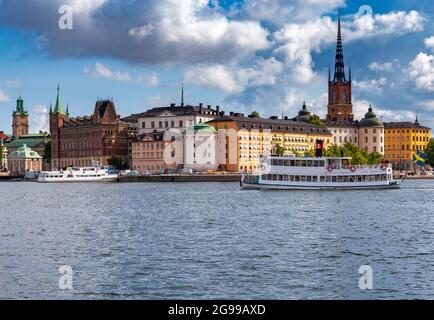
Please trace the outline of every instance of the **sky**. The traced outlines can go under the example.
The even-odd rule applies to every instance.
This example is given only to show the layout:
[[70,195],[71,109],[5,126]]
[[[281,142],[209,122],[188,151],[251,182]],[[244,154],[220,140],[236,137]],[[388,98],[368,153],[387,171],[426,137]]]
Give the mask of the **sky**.
[[0,0],[0,131],[11,132],[11,118],[18,96],[22,95],[30,115],[30,131],[48,130],[48,109],[56,98],[56,87],[60,85],[63,104],[68,105],[72,116],[91,115],[97,98],[110,98],[114,100],[118,113],[125,116],[172,103],[180,103],[182,82],[185,87],[185,102],[189,104],[221,105],[222,110],[246,113],[257,111],[264,117],[287,115],[293,118],[305,100],[312,112],[324,117],[326,112],[328,68],[334,66],[338,14],[341,15],[346,69],[352,68],[354,112],[357,120],[362,117],[370,104],[384,121],[414,121],[417,113],[421,124],[434,128],[434,6],[427,0],[229,0]]

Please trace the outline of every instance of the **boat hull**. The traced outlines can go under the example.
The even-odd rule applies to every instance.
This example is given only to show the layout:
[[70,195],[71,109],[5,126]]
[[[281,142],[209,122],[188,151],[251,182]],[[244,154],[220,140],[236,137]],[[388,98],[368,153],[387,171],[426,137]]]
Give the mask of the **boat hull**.
[[260,190],[313,190],[322,191],[329,190],[333,191],[346,190],[375,190],[394,189],[398,189],[401,187],[400,183],[371,185],[346,186],[332,185],[313,186],[303,185],[286,185],[249,183],[241,182],[241,189]]
[[105,176],[107,177],[102,177],[76,178],[78,177],[70,178],[40,178],[36,181],[39,183],[74,183],[95,182],[116,182],[118,178],[117,176]]

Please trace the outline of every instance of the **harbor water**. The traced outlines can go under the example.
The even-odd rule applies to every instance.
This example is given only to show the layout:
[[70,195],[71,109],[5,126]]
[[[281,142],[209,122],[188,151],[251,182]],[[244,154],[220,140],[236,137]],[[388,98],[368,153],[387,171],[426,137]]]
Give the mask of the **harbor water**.
[[[0,299],[381,299],[434,299],[434,180],[404,181],[403,189],[382,191],[241,191],[238,183],[164,183],[40,184],[28,182],[0,182]],[[372,267],[372,289],[362,290],[359,284],[360,266]],[[71,288],[62,288],[59,284],[65,265],[72,271],[70,279]]]

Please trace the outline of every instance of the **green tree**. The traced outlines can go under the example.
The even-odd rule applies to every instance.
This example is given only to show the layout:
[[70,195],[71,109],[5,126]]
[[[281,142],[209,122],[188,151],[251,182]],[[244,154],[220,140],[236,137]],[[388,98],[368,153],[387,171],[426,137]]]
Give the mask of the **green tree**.
[[259,112],[255,111],[253,111],[250,116],[254,118],[260,118],[260,116]]
[[343,152],[343,157],[351,157],[351,163],[355,165],[378,164],[382,161],[382,155],[378,153],[370,153],[357,147],[351,143],[346,143],[343,147],[339,147],[335,145],[331,145],[325,152],[325,156],[332,157],[341,157]]
[[107,160],[108,164],[113,167],[119,170],[123,169],[124,165],[124,160],[122,156],[113,156]]
[[425,148],[425,152],[427,156],[427,160],[429,164],[433,167],[434,167],[434,139],[431,139],[426,149]]
[[318,115],[312,114],[314,115],[311,115],[309,119],[309,123],[315,125],[323,127],[325,126],[325,123],[321,121],[320,117]]
[[277,144],[275,148],[275,151],[276,155],[281,156],[283,156],[285,152],[285,148],[282,145],[278,144]]

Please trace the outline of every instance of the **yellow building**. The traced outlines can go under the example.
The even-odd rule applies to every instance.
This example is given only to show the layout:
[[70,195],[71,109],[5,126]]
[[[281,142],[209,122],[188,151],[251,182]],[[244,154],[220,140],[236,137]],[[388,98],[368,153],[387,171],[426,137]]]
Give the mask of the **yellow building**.
[[414,123],[410,122],[395,122],[385,123],[385,159],[392,163],[394,168],[400,170],[407,170],[411,164],[413,156],[417,150],[425,151],[431,137],[430,133],[431,129],[420,125],[417,119]]
[[303,155],[307,153],[314,153],[316,144],[322,143],[325,150],[331,142],[332,134],[325,128],[319,127],[308,123],[290,120],[280,120],[274,117],[269,119],[256,118],[252,117],[245,117],[241,114],[236,114],[232,113],[228,116],[221,116],[207,123],[215,127],[218,131],[218,157],[220,164],[219,169],[235,172],[258,172],[260,165],[260,157],[264,155],[276,153],[276,146],[284,147],[285,155]]

